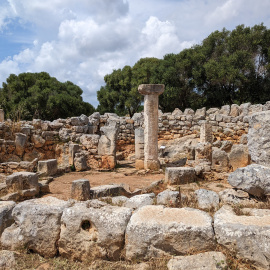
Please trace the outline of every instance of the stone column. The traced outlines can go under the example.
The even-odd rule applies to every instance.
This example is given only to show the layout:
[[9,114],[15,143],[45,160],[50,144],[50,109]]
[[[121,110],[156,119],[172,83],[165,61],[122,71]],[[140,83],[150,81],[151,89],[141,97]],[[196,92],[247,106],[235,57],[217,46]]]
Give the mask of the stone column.
[[4,110],[2,109],[0,109],[0,122],[4,122]]
[[158,96],[164,92],[165,86],[162,84],[143,84],[138,86],[138,90],[140,94],[144,95],[144,123],[145,127],[144,132],[144,169],[159,170],[160,164],[158,158]]

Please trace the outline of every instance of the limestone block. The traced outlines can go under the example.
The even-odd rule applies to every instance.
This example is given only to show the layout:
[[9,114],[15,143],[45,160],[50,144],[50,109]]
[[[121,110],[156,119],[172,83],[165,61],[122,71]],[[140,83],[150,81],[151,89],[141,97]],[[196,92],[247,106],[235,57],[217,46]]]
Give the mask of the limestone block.
[[223,106],[222,106],[219,113],[223,115],[229,116],[227,115],[229,115],[231,110],[230,105],[225,105]]
[[200,109],[197,109],[195,115],[196,116],[201,116],[205,117],[206,115],[206,108],[204,107]]
[[38,173],[39,173],[44,176],[52,176],[56,174],[57,172],[58,167],[57,166],[57,160],[55,159],[48,159],[50,160],[46,160],[38,161]]
[[240,107],[236,104],[232,104],[231,107],[230,116],[235,117],[239,116],[240,112]]
[[111,156],[105,155],[101,157],[101,168],[105,169],[110,170],[114,169],[117,163],[116,160],[116,155]]
[[206,111],[206,115],[209,116],[211,114],[218,114],[220,110],[217,108],[211,108]]
[[240,115],[243,116],[247,116],[249,113],[249,108],[251,105],[251,103],[243,103],[245,104],[241,104],[239,108],[240,108]]
[[250,160],[249,151],[247,145],[238,144],[240,145],[233,144],[231,151],[228,156],[229,158],[230,165],[232,166],[233,170],[235,170],[238,168],[244,167],[250,164]]
[[84,152],[80,152],[75,154],[74,162],[74,166],[76,171],[83,171],[87,170],[88,166],[87,165],[87,161],[86,154]]
[[74,206],[64,211],[61,221],[61,232],[59,242],[58,241],[60,255],[67,258],[75,260],[87,260],[96,258],[119,259],[122,248],[123,248],[125,236],[125,229],[132,213],[132,210],[128,208],[111,206],[98,207],[92,207],[84,203],[76,203]]
[[249,151],[251,158],[252,161],[258,164],[266,166],[270,166],[270,111],[264,111],[262,112],[256,113],[250,116],[249,119],[248,141],[248,145]]
[[212,160],[212,144],[210,143],[198,143],[195,148],[195,163],[198,164],[203,163],[207,163],[211,164]]
[[63,128],[61,129],[60,129],[59,133],[59,137],[61,141],[66,142],[68,142],[70,139],[70,133],[72,133],[72,130],[71,129]]
[[213,169],[218,172],[227,172],[229,169],[229,163],[228,154],[224,151],[220,149],[213,149],[212,156],[212,169]]
[[16,154],[20,156],[23,155],[25,147],[27,140],[27,136],[25,134],[21,133],[16,133],[15,136],[15,142],[16,150]]
[[183,114],[186,115],[194,115],[195,114],[194,110],[190,108],[186,108]]
[[73,165],[74,163],[75,154],[79,152],[80,150],[80,145],[78,144],[70,144],[69,147],[69,165]]
[[43,147],[45,143],[45,140],[39,135],[33,134],[32,138],[31,136],[32,143],[34,143],[34,147],[37,148]]
[[249,197],[249,194],[246,192],[241,190],[231,189],[226,189],[224,190],[219,192],[219,196],[221,201],[225,204],[233,204],[231,205],[237,204],[235,205],[240,204],[242,205],[247,204],[251,204],[252,202]]
[[148,258],[171,254],[175,255],[186,254],[190,251],[196,252],[213,247],[214,247],[214,232],[211,224],[213,219],[205,212],[196,209],[186,208],[167,208],[163,206],[151,206],[143,207],[133,214],[128,224],[126,231],[126,256],[128,259],[139,258]]
[[243,168],[239,168],[229,175],[228,180],[229,183],[234,187],[245,191],[252,195],[260,197],[264,195],[269,195],[270,193],[270,183],[269,179],[270,172],[270,168],[260,165],[256,164],[252,164]]
[[99,135],[91,134],[85,134],[81,136],[80,137],[80,143],[87,149],[91,149],[95,148],[97,149],[100,137]]
[[168,270],[188,270],[186,269],[195,270],[216,270],[227,269],[226,257],[225,257],[224,253],[211,251],[212,252],[207,252],[194,255],[184,256],[177,256],[171,259],[170,260],[167,265],[168,266]]
[[116,154],[116,142],[119,131],[119,130],[118,126],[105,126],[100,129],[103,134],[100,139],[98,145],[98,154],[101,155],[108,155],[112,156]]
[[16,205],[13,210],[12,215],[15,221],[13,225],[5,229],[1,237],[1,243],[3,247],[12,250],[23,248],[26,248],[46,257],[54,257],[57,252],[57,242],[59,238],[60,230],[60,222],[63,210],[70,206],[70,202],[63,201],[53,197],[44,197],[46,198],[36,199],[25,201]]
[[11,226],[14,221],[12,217],[12,211],[16,204],[14,201],[1,201],[0,204],[0,236],[2,233],[7,227]]
[[136,209],[140,208],[146,205],[153,205],[154,203],[155,194],[153,193],[149,193],[151,194],[146,194],[136,195],[132,197],[125,202],[124,206],[129,208]]
[[219,205],[219,196],[216,192],[209,190],[203,189],[199,189],[195,191],[195,196],[197,200],[199,208],[204,209],[210,209],[212,208],[217,209]]
[[135,130],[135,158],[139,160],[144,158],[144,129],[142,128],[138,128],[136,129]]
[[207,122],[203,122],[201,125],[200,134],[200,142],[203,143],[212,143],[212,126],[211,124]]
[[165,183],[171,184],[174,185],[184,184],[194,182],[196,179],[195,169],[194,168],[184,167],[167,167],[165,171]]
[[80,179],[72,182],[71,194],[71,198],[76,200],[79,201],[84,201],[89,200],[91,196],[90,195],[90,185],[89,180],[85,179]]
[[251,105],[249,106],[249,110],[248,114],[251,115],[255,113],[262,112],[263,110],[263,105],[261,104],[253,104],[255,105]]
[[[38,176],[36,173],[28,172],[16,172],[6,177],[6,183],[8,192],[11,193],[17,192],[21,195],[27,197],[32,197],[38,194],[39,193]],[[28,190],[28,194],[24,192],[23,194],[23,191],[25,191]]]
[[180,205],[179,204],[179,197],[180,199],[179,192],[177,191],[173,191],[168,189],[159,193],[156,198],[157,198],[157,204],[159,205],[163,205],[172,207]]
[[122,185],[112,184],[110,185],[105,185],[94,187],[91,188],[91,193],[93,198],[97,198],[111,196],[115,196],[124,195],[124,196],[129,195],[129,194]]
[[269,260],[270,247],[269,243],[270,241],[270,210],[262,209],[243,209],[243,215],[236,215],[231,207],[226,205],[221,208],[214,216],[214,229],[218,243],[225,246],[230,250],[236,251],[238,256],[249,260],[259,267],[266,269],[270,269],[270,258]]

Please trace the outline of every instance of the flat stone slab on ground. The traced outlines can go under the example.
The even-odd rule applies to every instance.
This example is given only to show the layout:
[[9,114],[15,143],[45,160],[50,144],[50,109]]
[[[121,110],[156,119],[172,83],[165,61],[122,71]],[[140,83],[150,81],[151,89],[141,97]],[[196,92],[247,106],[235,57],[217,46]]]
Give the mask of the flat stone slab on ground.
[[255,265],[264,269],[269,269],[270,267],[270,210],[266,209],[257,209],[245,208],[240,211],[242,211],[241,215],[236,215],[232,207],[226,205],[214,214],[214,226],[217,242],[221,245],[225,246],[231,250],[236,251],[238,256],[249,260],[255,264]]
[[165,183],[171,184],[174,185],[185,184],[193,182],[196,180],[196,175],[195,170],[194,168],[184,167],[167,167],[165,171]]
[[155,194],[153,193],[148,193],[150,194],[146,194],[136,195],[127,200],[124,204],[124,206],[130,208],[134,209],[138,209],[139,208],[147,205],[151,205],[155,203],[154,202]]
[[215,244],[214,235],[214,231],[212,225],[212,219],[209,214],[200,210],[189,208],[167,208],[163,206],[156,206],[152,205],[143,207],[133,214],[128,224],[126,231],[126,256],[128,259],[137,258],[148,258],[161,256],[166,254],[175,255],[186,254],[192,250],[198,252],[210,248],[214,248]]
[[168,269],[169,270],[216,270],[227,269],[227,267],[226,258],[224,254],[220,252],[216,252],[212,251],[213,252],[207,252],[194,255],[186,256],[179,256],[175,257],[169,261],[167,265]]
[[115,184],[111,184],[113,185],[105,185],[94,187],[92,187],[90,191],[93,198],[97,198],[109,196],[119,196],[123,195],[124,196],[128,196],[130,195],[123,186]]

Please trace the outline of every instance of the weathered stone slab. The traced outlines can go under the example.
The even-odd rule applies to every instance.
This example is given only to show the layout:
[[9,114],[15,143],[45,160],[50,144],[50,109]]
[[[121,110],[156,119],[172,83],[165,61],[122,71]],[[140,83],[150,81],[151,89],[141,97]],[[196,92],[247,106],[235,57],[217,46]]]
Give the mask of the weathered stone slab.
[[172,206],[177,206],[179,203],[179,192],[177,191],[173,191],[168,189],[164,191],[159,193],[157,196],[157,204],[160,205],[164,205],[174,207]]
[[194,182],[196,179],[196,175],[195,170],[194,168],[184,167],[167,167],[165,171],[165,183],[171,184],[174,185],[184,184]]
[[227,269],[226,257],[225,257],[224,253],[211,251],[212,252],[207,252],[194,255],[186,256],[177,256],[170,260],[167,265],[169,270],[216,270]]
[[249,119],[248,142],[248,147],[251,158],[252,161],[258,164],[266,166],[270,166],[270,111],[265,111],[257,113],[256,113],[250,116]]
[[71,198],[80,201],[84,201],[89,200],[91,196],[90,193],[90,185],[89,180],[85,179],[77,179],[79,180],[74,180],[72,183],[71,194]]
[[236,145],[233,145],[231,151],[228,156],[229,158],[230,165],[231,165],[234,171],[238,168],[244,167],[250,164],[250,160],[249,151],[247,145],[237,144],[239,145],[234,144]]
[[126,256],[128,259],[137,258],[148,258],[160,256],[167,254],[173,254],[175,255],[186,254],[191,250],[196,252],[204,250],[208,248],[213,248],[215,244],[214,237],[214,232],[212,226],[212,218],[205,212],[196,209],[186,208],[166,208],[163,206],[144,206],[132,215],[126,230]]
[[97,207],[92,207],[84,203],[77,203],[72,207],[65,210],[62,217],[61,222],[62,223],[59,243],[59,251],[61,256],[73,259],[74,260],[87,260],[94,258],[119,259],[121,251],[124,245],[125,233],[126,227],[132,213],[132,210],[128,208],[111,206]]
[[113,185],[105,185],[94,187],[91,188],[91,195],[93,198],[97,198],[109,196],[117,196],[121,195],[125,196],[129,195],[129,191],[128,193],[123,186],[115,184],[111,184]]
[[243,168],[239,168],[229,175],[228,180],[229,183],[234,187],[245,191],[252,195],[260,197],[261,196],[270,194],[270,168],[260,165],[256,164],[252,164]]
[[217,209],[219,205],[219,197],[217,193],[213,191],[204,189],[200,189],[195,191],[195,195],[198,202],[198,204],[199,208],[204,209],[208,209],[212,208]]
[[57,252],[57,242],[59,238],[60,230],[60,222],[63,210],[72,204],[69,202],[63,201],[53,197],[46,197],[44,198],[25,201],[16,205],[12,211],[12,215],[15,221],[10,227],[6,228],[2,234],[1,241],[2,246],[7,249],[14,250],[22,248],[26,248],[46,257],[54,257]]
[[56,174],[57,172],[58,167],[57,166],[57,160],[55,159],[48,159],[50,160],[46,160],[38,161],[38,173],[39,173],[43,176],[52,176]]
[[147,205],[151,205],[155,203],[154,202],[155,194],[153,193],[149,193],[151,194],[146,194],[136,195],[132,197],[128,200],[125,202],[124,206],[130,208],[134,209],[138,209],[139,208]]
[[214,227],[218,243],[225,246],[231,250],[236,251],[239,256],[249,260],[256,265],[264,269],[270,269],[270,256],[269,258],[270,250],[270,210],[266,209],[243,209],[243,214],[239,216],[234,213],[233,209],[229,206],[224,206],[214,215]]

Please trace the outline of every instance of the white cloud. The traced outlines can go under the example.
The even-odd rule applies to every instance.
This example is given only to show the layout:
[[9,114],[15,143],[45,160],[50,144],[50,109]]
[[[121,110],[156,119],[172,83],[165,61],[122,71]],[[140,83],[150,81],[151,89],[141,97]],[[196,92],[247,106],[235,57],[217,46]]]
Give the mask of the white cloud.
[[[257,0],[255,5],[253,0],[183,0],[179,1],[173,0],[79,0],[47,0],[46,2],[38,0],[4,0],[5,5],[0,4],[0,31],[7,29],[9,20],[15,19],[13,23],[29,24],[35,34],[31,39],[31,44],[21,50],[15,55],[0,62],[0,81],[5,81],[11,72],[16,74],[27,71],[36,72],[46,71],[61,81],[69,80],[80,86],[84,91],[83,98],[97,106],[96,92],[103,83],[103,77],[114,69],[122,68],[126,65],[133,65],[142,57],[156,57],[161,58],[168,53],[178,53],[183,49],[201,41],[215,30],[220,30],[224,27],[231,29],[240,24],[252,25],[264,22],[269,28],[270,24],[269,10],[270,6],[270,0]],[[12,32],[12,27],[7,30]]]

